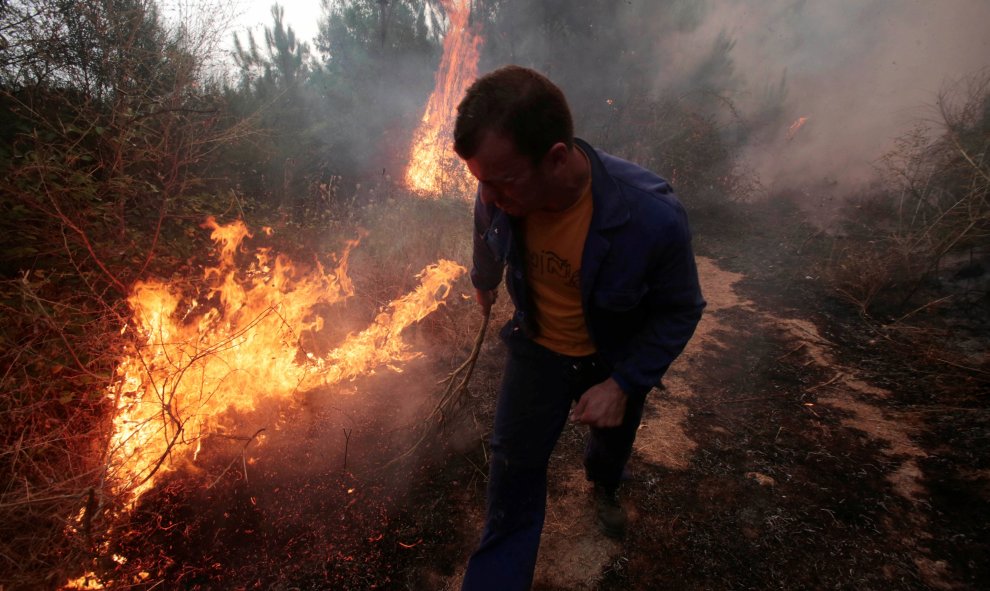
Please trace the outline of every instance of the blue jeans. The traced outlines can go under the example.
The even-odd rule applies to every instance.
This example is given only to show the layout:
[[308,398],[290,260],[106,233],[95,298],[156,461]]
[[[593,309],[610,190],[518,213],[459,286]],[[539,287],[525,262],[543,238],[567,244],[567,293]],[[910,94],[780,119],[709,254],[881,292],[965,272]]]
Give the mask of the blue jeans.
[[[498,398],[491,446],[492,452],[487,494],[487,517],[480,544],[470,558],[462,585],[462,591],[496,590],[500,591],[527,590],[531,585],[546,511],[547,467],[551,453],[568,418],[571,406],[590,387],[608,379],[611,369],[599,356],[569,357],[551,351],[513,331],[503,335],[510,350]],[[627,400],[625,421],[619,427],[603,429],[591,428],[583,465],[588,479],[609,488],[618,487],[642,414],[643,400]]]

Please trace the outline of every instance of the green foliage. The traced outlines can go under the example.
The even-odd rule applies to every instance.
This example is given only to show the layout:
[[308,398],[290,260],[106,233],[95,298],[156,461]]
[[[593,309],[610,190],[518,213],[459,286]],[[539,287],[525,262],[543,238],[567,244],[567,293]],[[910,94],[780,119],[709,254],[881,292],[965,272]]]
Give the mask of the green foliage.
[[312,69],[308,44],[297,41],[294,30],[284,22],[284,9],[275,3],[271,11],[273,23],[264,30],[264,46],[260,48],[251,32],[247,37],[248,43],[246,48],[235,33],[234,59],[240,71],[239,87],[227,91],[231,105],[238,117],[253,120],[262,134],[262,142],[248,137],[243,144],[228,147],[228,160],[244,159],[253,165],[237,179],[242,185],[252,187],[253,196],[272,205],[294,210],[300,207],[307,188],[303,171],[314,169],[319,147],[308,132],[312,124],[314,97],[306,85]]
[[229,159],[239,170],[237,181],[242,189],[265,204],[288,212],[300,223],[332,193],[325,188],[339,185],[342,178],[352,187],[355,179],[402,167],[403,147],[432,86],[432,69],[438,56],[437,13],[425,2],[350,0],[323,3],[324,12],[316,45],[320,58],[310,57],[308,45],[297,42],[293,29],[284,22],[281,7],[272,6],[273,25],[266,27],[263,45],[249,35],[245,44],[235,36],[235,59],[240,71],[238,87],[227,89],[228,98],[238,116],[251,119],[263,135],[227,148]]
[[186,84],[198,65],[189,50],[188,32],[164,30],[156,3],[149,0],[30,0],[25,2],[7,3],[4,7],[6,25],[3,30],[7,43],[0,45],[0,81],[6,89],[43,88],[71,89],[96,102],[108,102],[125,95],[155,97],[169,94],[176,84]]
[[[83,269],[96,268],[111,288],[121,294],[134,271],[142,272],[155,255],[169,212],[181,212],[184,197],[210,188],[200,173],[207,167],[213,145],[219,141],[218,123],[221,106],[218,97],[196,91],[202,58],[194,54],[197,41],[184,29],[163,26],[153,3],[136,1],[72,2],[41,0],[16,5],[26,13],[36,13],[47,27],[66,36],[54,39],[33,21],[19,21],[9,34],[21,44],[44,49],[36,53],[8,52],[0,79],[0,107],[4,114],[4,152],[0,153],[0,168],[4,169],[2,208],[6,213],[0,246],[0,269],[9,274],[26,265],[47,265],[64,256]],[[32,247],[39,258],[25,259]]]
[[440,55],[440,36],[442,25],[439,14],[430,2],[406,0],[325,0],[317,46],[322,58],[321,68],[313,73],[311,86],[324,110],[314,130],[326,144],[328,153],[335,159],[332,165],[336,174],[364,176],[380,173],[382,168],[394,170],[404,166],[405,148],[420,117],[433,83],[434,74]]
[[0,571],[0,586],[15,588],[49,588],[62,583],[75,567],[114,502],[106,493],[100,447],[112,405],[105,393],[123,343],[119,332],[127,317],[124,298],[134,280],[180,266],[189,216],[199,221],[216,182],[203,174],[211,169],[216,147],[244,128],[224,118],[222,97],[205,90],[202,66],[207,43],[188,28],[165,26],[152,2],[133,0],[32,0],[2,5],[4,43],[0,45],[0,265],[0,360],[4,398],[0,408],[0,439],[19,450],[0,459],[0,480],[17,484],[0,491],[0,551],[14,567]]
[[326,65],[338,74],[359,72],[370,67],[384,67],[378,56],[398,57],[409,52],[432,55],[438,37],[434,32],[439,30],[442,25],[431,3],[411,0],[323,0],[324,18],[321,22],[317,45],[324,57]]
[[[298,42],[293,29],[284,22],[284,9],[277,4],[273,4],[271,12],[274,21],[272,27],[265,27],[265,46],[263,55],[252,33],[248,32],[248,48],[244,47],[236,33],[234,37],[235,48],[234,59],[240,70],[240,89],[244,94],[252,95],[261,101],[269,101],[284,93],[298,92],[299,86],[308,73],[309,45]],[[291,104],[291,100],[282,100],[281,104]]]

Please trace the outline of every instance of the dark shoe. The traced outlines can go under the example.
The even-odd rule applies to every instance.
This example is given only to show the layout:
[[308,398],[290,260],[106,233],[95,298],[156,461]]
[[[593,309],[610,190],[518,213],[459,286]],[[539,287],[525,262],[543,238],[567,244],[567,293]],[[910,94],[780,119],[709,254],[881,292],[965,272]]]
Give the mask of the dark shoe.
[[623,537],[626,531],[628,520],[625,511],[619,502],[616,489],[609,489],[599,484],[594,484],[594,497],[599,528],[602,533],[608,537],[617,539]]

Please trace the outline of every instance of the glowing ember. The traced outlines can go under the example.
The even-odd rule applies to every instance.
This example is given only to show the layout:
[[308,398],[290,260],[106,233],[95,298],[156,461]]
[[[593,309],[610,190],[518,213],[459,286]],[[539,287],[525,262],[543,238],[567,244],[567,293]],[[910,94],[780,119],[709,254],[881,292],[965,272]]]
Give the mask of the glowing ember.
[[72,591],[101,590],[105,588],[97,579],[94,573],[90,573],[86,575],[66,582],[62,589],[67,591],[72,590]]
[[788,129],[787,140],[793,139],[800,128],[808,121],[808,117],[800,117],[792,123]]
[[[415,356],[401,338],[402,330],[439,308],[454,282],[464,271],[463,267],[444,259],[422,271],[420,287],[391,303],[366,330],[350,336],[323,358],[305,350],[300,339],[304,332],[321,330],[324,318],[315,311],[340,302],[354,293],[346,273],[349,253],[358,241],[350,242],[332,272],[319,265],[306,273],[282,255],[273,256],[269,249],[260,248],[250,254],[241,247],[245,238],[252,236],[241,221],[222,226],[211,219],[206,221],[219,252],[219,264],[204,271],[208,292],[200,295],[187,286],[151,281],[136,284],[128,301],[133,311],[133,328],[141,342],[120,364],[111,391],[117,410],[109,451],[109,475],[120,492],[133,492],[135,498],[153,486],[155,474],[195,455],[202,437],[217,430],[219,416],[227,410],[250,411],[263,400],[281,400],[319,384],[332,384],[372,372],[379,366],[405,361]],[[241,271],[235,260],[253,255],[253,260]]]
[[451,149],[452,127],[457,105],[467,87],[476,78],[479,48],[482,40],[469,25],[470,0],[444,0],[443,5],[451,24],[444,40],[443,53],[434,88],[428,102],[419,127],[415,134],[405,178],[407,187],[423,196],[438,197],[445,194],[454,194],[469,198],[473,196],[476,184],[467,169]]

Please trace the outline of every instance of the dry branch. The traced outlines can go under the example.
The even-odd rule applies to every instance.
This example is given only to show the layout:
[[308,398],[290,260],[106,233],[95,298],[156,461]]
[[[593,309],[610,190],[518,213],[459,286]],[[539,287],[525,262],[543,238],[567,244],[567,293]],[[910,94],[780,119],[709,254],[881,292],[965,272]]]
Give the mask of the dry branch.
[[229,438],[237,440],[244,440],[245,442],[238,457],[232,460],[216,479],[206,488],[209,489],[213,488],[233,466],[239,458],[241,460],[245,482],[245,484],[248,480],[246,465],[244,454],[247,448],[261,433],[265,431],[265,428],[259,428],[254,434],[249,437],[236,437],[226,436]]
[[[435,407],[422,422],[420,436],[410,448],[384,465],[386,468],[412,455],[435,429],[441,429],[451,412],[459,403],[466,390],[478,358],[487,330],[490,321],[491,313],[490,309],[485,312],[481,326],[476,336],[471,354],[460,366],[453,370],[441,384],[446,384],[444,391]],[[435,418],[437,423],[432,423]]]

